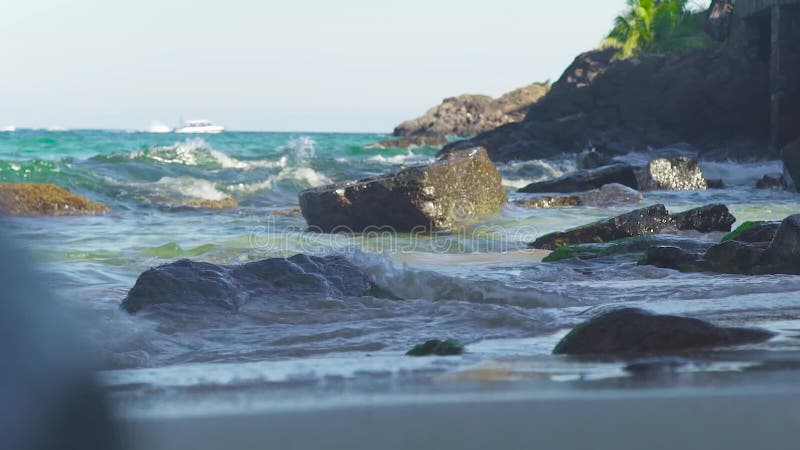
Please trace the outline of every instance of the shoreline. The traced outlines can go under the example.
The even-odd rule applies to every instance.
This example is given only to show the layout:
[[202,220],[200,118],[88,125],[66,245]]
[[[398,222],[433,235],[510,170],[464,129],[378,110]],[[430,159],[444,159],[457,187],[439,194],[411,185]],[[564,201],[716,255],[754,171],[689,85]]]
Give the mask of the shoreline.
[[121,418],[117,422],[128,449],[227,448],[317,448],[340,449],[365,448],[400,449],[572,448],[659,449],[691,448],[714,449],[783,449],[792,448],[800,438],[799,415],[795,408],[800,398],[800,387],[773,386],[767,388],[687,389],[665,389],[629,391],[513,392],[505,394],[441,395],[407,398],[403,401],[360,399],[335,405],[266,410],[252,413],[183,418]]

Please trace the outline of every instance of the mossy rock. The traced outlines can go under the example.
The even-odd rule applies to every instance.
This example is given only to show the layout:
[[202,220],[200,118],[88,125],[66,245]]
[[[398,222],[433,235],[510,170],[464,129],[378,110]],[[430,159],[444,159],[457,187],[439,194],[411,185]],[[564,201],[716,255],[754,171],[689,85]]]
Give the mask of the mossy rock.
[[773,239],[779,227],[781,222],[777,221],[748,221],[739,226],[736,230],[724,236],[721,241],[722,243],[733,240],[753,243],[758,242],[768,242]]
[[608,243],[594,244],[583,244],[559,247],[542,260],[551,263],[574,258],[586,260],[609,256],[636,254],[642,254],[650,248],[656,246],[671,246],[681,248],[691,252],[703,252],[712,245],[711,243],[674,235],[657,234],[653,235],[637,236],[613,241]]
[[408,356],[413,356],[417,357],[428,356],[451,356],[463,354],[464,350],[463,346],[456,342],[451,340],[429,340],[422,344],[417,345],[405,354]]
[[103,204],[94,202],[84,197],[72,193],[65,189],[54,184],[28,183],[0,183],[0,215],[32,217],[91,215],[109,212],[109,208]]

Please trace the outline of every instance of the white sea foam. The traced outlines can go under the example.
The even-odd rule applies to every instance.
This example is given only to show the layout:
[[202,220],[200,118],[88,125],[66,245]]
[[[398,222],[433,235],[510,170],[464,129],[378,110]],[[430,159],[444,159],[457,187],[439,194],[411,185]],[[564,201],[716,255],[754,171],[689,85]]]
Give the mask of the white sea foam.
[[749,163],[731,162],[733,161],[721,162],[701,161],[700,165],[705,176],[710,179],[722,179],[725,184],[731,186],[754,186],[756,181],[760,179],[766,174],[782,173],[783,169],[783,165],[781,161],[762,161]]
[[167,164],[178,164],[192,166],[206,166],[210,168],[218,168],[227,169],[232,168],[246,170],[256,168],[269,168],[286,167],[288,158],[284,157],[276,161],[245,161],[239,160],[212,148],[206,141],[200,138],[194,138],[167,146],[159,147],[153,147],[149,149],[131,154],[131,159],[139,159],[144,158]]
[[559,177],[567,173],[577,170],[575,158],[566,156],[562,158],[544,160],[514,161],[498,164],[497,166],[503,177],[503,185],[509,187],[519,189],[531,183],[542,181]]
[[376,155],[368,158],[368,161],[372,161],[385,164],[402,165],[413,163],[428,163],[434,161],[434,158],[426,155],[418,154],[414,154],[410,149],[408,153],[392,156]]
[[251,183],[241,183],[228,186],[226,190],[244,193],[251,193],[260,191],[271,190],[280,182],[286,180],[294,180],[305,184],[310,187],[314,187],[332,183],[332,182],[327,176],[308,167],[299,167],[297,168],[284,168],[276,175],[268,177],[262,181]]
[[211,181],[187,177],[163,177],[155,183],[157,189],[181,195],[189,198],[207,200],[221,200],[229,197],[217,189],[216,184]]

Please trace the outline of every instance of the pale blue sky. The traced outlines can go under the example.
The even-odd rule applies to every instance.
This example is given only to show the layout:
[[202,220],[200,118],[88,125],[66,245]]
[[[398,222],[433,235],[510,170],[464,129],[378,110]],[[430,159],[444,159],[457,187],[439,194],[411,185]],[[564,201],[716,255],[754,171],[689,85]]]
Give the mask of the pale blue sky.
[[418,115],[448,96],[466,93],[499,94],[535,81],[556,78],[578,53],[597,46],[624,5],[624,0],[409,0],[390,2],[378,0],[214,0],[140,0],[121,2],[110,0],[3,0],[0,17],[0,126],[145,129],[156,119],[174,125],[180,118],[209,118],[231,129],[313,131],[390,131],[398,122]]

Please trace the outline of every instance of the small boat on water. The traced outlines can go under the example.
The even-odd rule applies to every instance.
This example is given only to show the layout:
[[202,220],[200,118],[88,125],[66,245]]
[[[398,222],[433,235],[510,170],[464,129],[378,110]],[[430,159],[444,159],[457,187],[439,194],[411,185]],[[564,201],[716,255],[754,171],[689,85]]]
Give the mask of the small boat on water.
[[224,127],[216,124],[208,120],[190,120],[184,122],[182,125],[174,130],[175,133],[195,133],[216,134],[224,131]]
[[14,125],[10,125],[5,127],[0,128],[0,132],[12,132],[16,131],[16,127]]

